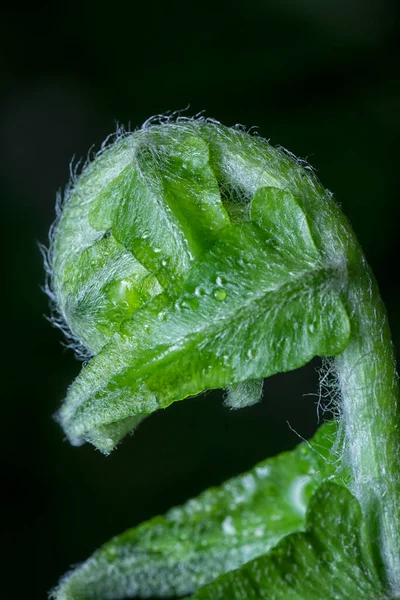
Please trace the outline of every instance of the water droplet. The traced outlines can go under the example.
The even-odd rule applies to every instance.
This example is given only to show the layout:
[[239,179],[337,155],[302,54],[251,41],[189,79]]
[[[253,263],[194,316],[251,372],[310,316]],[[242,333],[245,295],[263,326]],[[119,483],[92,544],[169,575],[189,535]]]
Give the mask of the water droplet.
[[163,259],[161,262],[161,264],[164,268],[165,267],[167,266],[167,260]]
[[153,249],[155,251],[153,252],[157,254],[161,252],[161,248],[156,247]]
[[82,364],[82,367],[85,368],[87,367],[88,363],[88,361],[84,361]]
[[205,293],[203,288],[199,286],[197,286],[194,291],[194,294],[198,297],[205,295],[203,294]]
[[213,295],[214,299],[220,302],[224,301],[225,300],[227,295],[226,290],[222,288],[219,288],[214,290]]
[[142,235],[142,239],[147,239],[149,237],[150,233],[149,231],[145,231]]
[[167,315],[165,311],[160,311],[158,314],[158,320],[161,321],[166,321],[167,319]]
[[216,284],[221,287],[224,285],[225,281],[224,277],[218,276],[216,278]]
[[316,334],[318,330],[316,325],[314,323],[309,325],[308,329],[311,334]]

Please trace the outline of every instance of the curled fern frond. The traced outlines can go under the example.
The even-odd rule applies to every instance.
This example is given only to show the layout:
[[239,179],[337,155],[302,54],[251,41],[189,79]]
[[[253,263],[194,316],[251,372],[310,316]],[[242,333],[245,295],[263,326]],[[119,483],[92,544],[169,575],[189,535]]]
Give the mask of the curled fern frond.
[[207,389],[228,388],[227,403],[235,407],[254,403],[260,397],[261,383],[251,383],[277,372],[297,368],[317,355],[334,355],[342,351],[350,336],[349,320],[340,294],[347,277],[340,252],[321,242],[320,224],[310,217],[322,205],[328,219],[332,208],[331,198],[314,176],[291,156],[270,146],[264,139],[202,119],[181,119],[154,124],[150,122],[140,131],[120,135],[84,168],[68,189],[54,233],[51,256],[52,288],[62,318],[89,354],[94,356],[72,386],[58,417],[72,443],[79,444],[88,439],[106,454],[149,413]]

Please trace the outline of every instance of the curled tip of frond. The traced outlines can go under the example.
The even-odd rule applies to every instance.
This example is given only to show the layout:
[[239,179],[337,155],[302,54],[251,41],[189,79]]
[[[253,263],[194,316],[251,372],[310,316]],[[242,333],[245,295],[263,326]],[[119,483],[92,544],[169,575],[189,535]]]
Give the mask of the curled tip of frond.
[[[54,285],[54,252],[55,240],[64,206],[76,188],[79,177],[88,167],[92,163],[117,143],[136,133],[147,131],[153,128],[175,125],[189,125],[194,122],[214,127],[225,137],[228,128],[223,127],[218,120],[205,116],[204,110],[190,117],[187,113],[189,106],[181,110],[173,111],[162,114],[155,115],[146,120],[138,129],[132,131],[130,127],[126,128],[117,123],[116,130],[106,137],[97,151],[92,147],[85,158],[77,159],[73,158],[69,166],[70,180],[63,191],[57,194],[56,207],[56,218],[49,232],[49,247],[41,246],[41,250],[43,258],[46,275],[44,290],[50,301],[50,322],[64,334],[67,341],[66,346],[72,349],[78,358],[84,360],[92,355],[73,333],[64,314],[57,301]],[[256,127],[250,127],[237,123],[230,129],[251,136],[254,143],[262,143],[269,144],[259,134]],[[306,161],[298,159],[291,153],[282,148],[278,149],[294,162],[309,171],[316,180],[314,173]],[[242,200],[245,196],[241,186],[231,183],[231,187],[234,191],[237,199]],[[222,194],[226,194],[231,190],[226,182],[222,180],[218,182]],[[250,199],[246,196],[246,200]]]

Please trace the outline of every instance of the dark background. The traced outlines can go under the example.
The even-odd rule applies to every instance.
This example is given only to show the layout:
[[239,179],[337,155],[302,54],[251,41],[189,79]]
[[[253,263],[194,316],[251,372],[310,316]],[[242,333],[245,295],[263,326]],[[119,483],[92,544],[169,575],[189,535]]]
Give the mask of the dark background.
[[2,393],[2,543],[7,565],[2,584],[1,598],[42,599],[61,575],[111,536],[247,468],[267,456],[292,447],[299,441],[286,422],[303,436],[310,436],[317,426],[315,397],[304,394],[317,392],[316,364],[266,382],[264,403],[236,413],[223,407],[220,393],[212,393],[176,405],[151,417],[107,459],[91,447],[71,448],[52,416],[81,365],[61,345],[61,336],[42,316],[48,313],[47,301],[40,289],[44,276],[37,241],[46,242],[57,190],[67,183],[70,158],[85,156],[92,144],[96,147],[119,123],[136,127],[151,115],[190,106],[185,114],[205,113],[227,124],[257,125],[262,135],[310,161],[351,220],[377,276],[388,309],[396,346],[400,347],[400,294],[398,225],[399,221],[397,148],[400,125],[395,3],[382,0],[219,1],[162,3],[151,1],[141,4],[79,2],[36,4],[33,9],[3,8],[0,17],[0,201],[2,257]]

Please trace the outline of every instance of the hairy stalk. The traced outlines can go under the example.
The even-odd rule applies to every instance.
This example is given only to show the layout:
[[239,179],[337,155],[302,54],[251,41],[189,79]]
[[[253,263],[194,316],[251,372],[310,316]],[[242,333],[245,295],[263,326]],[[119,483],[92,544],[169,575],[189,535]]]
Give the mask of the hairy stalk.
[[330,262],[337,265],[342,293],[351,320],[351,338],[344,351],[334,358],[339,389],[341,421],[345,430],[345,463],[351,468],[353,481],[352,490],[360,502],[370,533],[376,561],[392,595],[400,599],[400,434],[399,430],[400,416],[399,388],[395,357],[385,308],[380,296],[377,284],[349,222],[332,198],[326,196],[307,203],[307,210],[316,240]]
[[376,282],[363,256],[356,271],[350,278],[347,299],[352,321],[352,336],[349,344],[343,353],[335,359],[342,399],[342,411],[346,434],[346,457],[352,469],[354,479],[353,491],[360,501],[369,527],[374,549],[390,589],[396,598],[400,598],[400,494],[399,475],[400,471],[399,448],[399,391],[394,356],[385,308],[380,298]]
[[399,426],[400,418],[399,389],[394,352],[385,308],[380,296],[377,283],[347,220],[338,210],[336,216],[339,236],[347,261],[347,282],[345,299],[351,320],[351,339],[344,351],[334,359],[341,398],[341,410],[346,439],[344,460],[351,468],[353,476],[353,492],[359,500],[369,528],[376,560],[394,598],[400,598],[400,447]]

